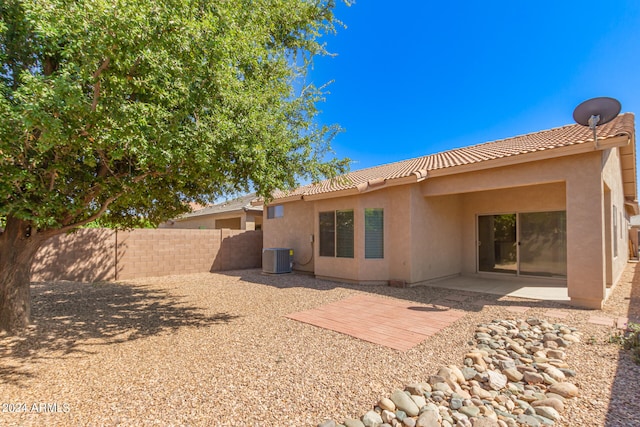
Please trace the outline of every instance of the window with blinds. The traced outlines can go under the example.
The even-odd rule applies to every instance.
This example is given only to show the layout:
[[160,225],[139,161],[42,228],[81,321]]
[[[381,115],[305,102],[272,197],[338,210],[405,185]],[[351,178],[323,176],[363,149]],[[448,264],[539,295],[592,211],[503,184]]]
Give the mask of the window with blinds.
[[335,256],[335,214],[332,210],[331,212],[320,212],[319,217],[320,228],[319,229],[319,256],[328,256],[332,257]]
[[319,256],[354,258],[354,214],[353,210],[345,210],[341,211],[319,212]]
[[377,259],[384,258],[384,212],[382,208],[367,208],[365,211],[365,258],[372,259]]
[[354,213],[352,209],[348,211],[336,211],[336,257],[353,258],[354,256]]

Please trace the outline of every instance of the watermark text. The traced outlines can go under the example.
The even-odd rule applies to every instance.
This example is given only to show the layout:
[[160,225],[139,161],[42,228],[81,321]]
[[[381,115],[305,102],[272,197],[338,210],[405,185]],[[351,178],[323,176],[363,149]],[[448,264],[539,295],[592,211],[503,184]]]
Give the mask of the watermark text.
[[69,403],[51,402],[37,402],[33,403],[17,402],[11,403],[0,403],[0,413],[69,413],[71,409]]

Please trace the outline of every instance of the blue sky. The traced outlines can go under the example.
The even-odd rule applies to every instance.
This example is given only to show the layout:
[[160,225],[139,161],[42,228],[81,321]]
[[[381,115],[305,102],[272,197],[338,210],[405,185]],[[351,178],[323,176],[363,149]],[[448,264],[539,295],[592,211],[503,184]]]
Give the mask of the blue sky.
[[335,14],[347,27],[323,38],[334,57],[317,57],[306,79],[319,86],[332,80],[326,102],[319,104],[321,123],[338,124],[345,130],[331,144],[337,156],[352,158],[352,170],[420,156],[445,150],[542,130],[573,123],[572,113],[577,104],[592,97],[609,96],[620,100],[623,112],[640,113],[640,1],[553,1],[519,2],[509,1],[459,2],[404,1],[392,2],[359,0],[349,8],[340,2]]

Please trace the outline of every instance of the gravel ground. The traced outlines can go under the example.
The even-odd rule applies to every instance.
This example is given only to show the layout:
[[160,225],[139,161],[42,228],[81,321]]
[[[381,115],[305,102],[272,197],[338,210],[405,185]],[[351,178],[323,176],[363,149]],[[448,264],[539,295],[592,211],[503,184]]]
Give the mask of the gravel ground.
[[[569,402],[561,426],[640,426],[640,401],[637,390],[640,368],[619,347],[607,341],[615,329],[587,322],[591,315],[640,318],[640,268],[631,263],[603,311],[578,310],[561,305],[425,287],[403,289],[380,286],[354,286],[319,280],[303,275],[264,276],[257,270],[166,277],[114,283],[85,284],[62,282],[33,284],[33,327],[24,338],[0,337],[0,425],[18,426],[131,425],[248,426],[314,426],[324,419],[356,418],[372,408],[376,401],[408,383],[425,381],[443,365],[461,364],[476,325],[497,318],[545,317],[545,310],[559,308],[570,313],[567,318],[554,320],[580,329],[584,340],[568,348],[568,363],[578,372],[574,382],[581,388],[582,398]],[[368,293],[429,304],[456,295],[450,306],[467,311],[465,317],[405,353],[285,318],[285,314],[317,307],[358,293]],[[528,305],[533,308],[520,316],[505,309],[514,305]]]

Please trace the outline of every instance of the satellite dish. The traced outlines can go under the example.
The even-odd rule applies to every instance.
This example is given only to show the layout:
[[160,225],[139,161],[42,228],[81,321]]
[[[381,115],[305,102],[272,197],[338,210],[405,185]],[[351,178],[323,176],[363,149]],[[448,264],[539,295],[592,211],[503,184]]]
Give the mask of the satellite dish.
[[613,98],[607,97],[597,97],[585,101],[576,107],[573,113],[573,117],[576,122],[593,130],[594,136],[594,142],[597,148],[597,136],[596,127],[609,122],[619,115],[621,109],[621,105],[619,101]]

